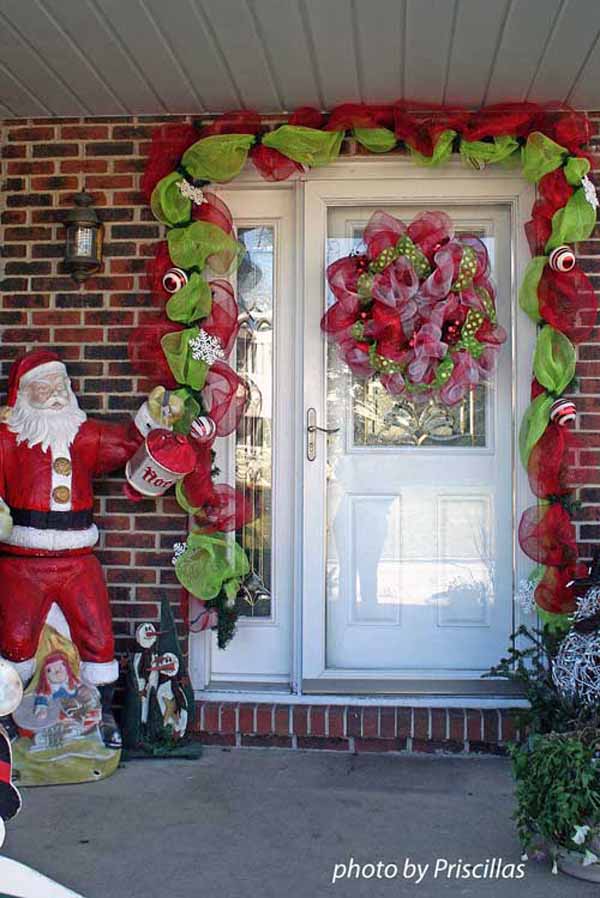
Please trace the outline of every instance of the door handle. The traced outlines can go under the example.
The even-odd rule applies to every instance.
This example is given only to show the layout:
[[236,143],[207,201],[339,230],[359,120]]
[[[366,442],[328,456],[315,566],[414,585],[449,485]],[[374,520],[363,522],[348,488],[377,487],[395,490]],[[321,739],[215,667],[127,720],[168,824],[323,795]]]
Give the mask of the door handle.
[[307,422],[306,426],[307,434],[306,452],[308,461],[313,461],[316,459],[317,445],[316,436],[318,432],[327,434],[331,434],[339,432],[340,428],[326,428],[318,426],[316,422],[316,410],[312,407],[307,410]]

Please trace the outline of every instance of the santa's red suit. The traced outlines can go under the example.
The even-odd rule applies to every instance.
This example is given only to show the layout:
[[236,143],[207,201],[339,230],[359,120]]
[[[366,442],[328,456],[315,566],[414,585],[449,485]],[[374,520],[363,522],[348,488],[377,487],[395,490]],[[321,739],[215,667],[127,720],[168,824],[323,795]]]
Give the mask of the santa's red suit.
[[[93,520],[92,478],[121,468],[138,448],[148,430],[158,425],[152,421],[145,404],[134,422],[115,424],[86,419],[80,424],[70,444],[43,446],[39,443],[32,446],[11,428],[10,413],[5,423],[0,424],[0,496],[10,511],[13,527],[0,544],[0,655],[14,664],[25,680],[33,673],[35,652],[49,610],[55,602],[64,615],[82,660],[82,679],[97,685],[113,682],[118,676],[108,595],[100,564],[92,550],[99,536]],[[33,378],[66,370],[54,352],[39,350],[27,354],[12,365],[9,383],[8,407],[14,407],[21,386]]]

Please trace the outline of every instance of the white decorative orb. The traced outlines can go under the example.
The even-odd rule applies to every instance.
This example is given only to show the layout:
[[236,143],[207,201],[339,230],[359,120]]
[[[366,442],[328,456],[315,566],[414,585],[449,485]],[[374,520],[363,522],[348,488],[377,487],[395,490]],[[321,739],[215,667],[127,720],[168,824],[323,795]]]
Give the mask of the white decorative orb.
[[209,443],[213,438],[216,432],[216,424],[214,420],[207,416],[199,416],[192,422],[191,426],[190,437],[191,437],[201,444]]
[[[600,702],[600,633],[597,629],[590,632],[582,632],[574,628],[566,635],[554,660],[552,670],[553,683],[562,696],[571,701],[576,701],[591,707],[597,706]],[[574,616],[574,625],[600,613],[600,587],[592,585],[578,601],[577,611]]]
[[574,268],[576,261],[575,255],[569,246],[565,245],[561,245],[550,252],[549,260],[549,264],[552,270],[559,272],[565,273],[570,271]]
[[163,288],[169,293],[175,293],[188,284],[188,275],[183,269],[175,267],[167,270],[162,279]]
[[23,696],[23,685],[20,677],[15,668],[7,661],[0,659],[0,717],[8,716],[14,712],[20,704]]

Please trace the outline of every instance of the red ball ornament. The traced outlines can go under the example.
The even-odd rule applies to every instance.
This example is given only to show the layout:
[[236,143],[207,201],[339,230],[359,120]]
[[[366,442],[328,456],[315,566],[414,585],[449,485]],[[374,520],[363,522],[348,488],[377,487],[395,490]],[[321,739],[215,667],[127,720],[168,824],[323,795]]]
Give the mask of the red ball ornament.
[[175,267],[167,270],[162,279],[162,284],[165,291],[169,293],[175,293],[188,284],[188,275],[183,269]]

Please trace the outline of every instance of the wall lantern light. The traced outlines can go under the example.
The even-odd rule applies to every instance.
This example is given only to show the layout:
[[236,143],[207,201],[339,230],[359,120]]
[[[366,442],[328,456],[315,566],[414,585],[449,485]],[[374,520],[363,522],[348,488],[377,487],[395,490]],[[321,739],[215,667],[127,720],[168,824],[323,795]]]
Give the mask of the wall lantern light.
[[74,196],[75,206],[70,210],[65,219],[66,237],[66,244],[64,262],[65,268],[79,284],[98,271],[102,262],[103,225],[98,216],[92,204],[93,197],[84,190]]

